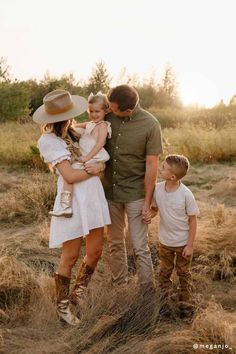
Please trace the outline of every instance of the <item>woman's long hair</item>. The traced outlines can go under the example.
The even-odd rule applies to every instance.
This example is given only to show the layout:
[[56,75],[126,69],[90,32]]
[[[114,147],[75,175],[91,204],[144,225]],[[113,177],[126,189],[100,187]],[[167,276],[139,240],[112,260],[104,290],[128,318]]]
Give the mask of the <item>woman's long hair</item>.
[[74,129],[74,125],[76,124],[75,120],[71,119],[70,121],[64,121],[52,123],[48,123],[42,126],[41,131],[43,133],[53,133],[57,136],[63,139],[66,143],[71,154],[71,163],[75,162],[81,155],[80,148],[79,150],[78,142],[80,138],[81,135]]

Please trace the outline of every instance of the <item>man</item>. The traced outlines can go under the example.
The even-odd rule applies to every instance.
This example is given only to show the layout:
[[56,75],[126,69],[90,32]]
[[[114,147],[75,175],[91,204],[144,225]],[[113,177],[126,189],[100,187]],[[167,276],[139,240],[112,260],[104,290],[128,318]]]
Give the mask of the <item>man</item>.
[[128,275],[127,258],[125,243],[125,214],[127,215],[129,232],[136,260],[137,272],[139,283],[143,285],[150,285],[154,282],[153,273],[153,269],[150,250],[148,244],[148,226],[142,221],[150,210],[153,192],[157,176],[158,164],[158,156],[162,151],[161,129],[159,123],[154,116],[141,108],[139,104],[139,97],[137,91],[132,87],[128,85],[120,85],[110,90],[108,97],[112,113],[108,114],[106,119],[111,123],[112,131],[112,135],[111,139],[107,139],[106,148],[110,156],[105,172],[105,181],[104,186],[106,197],[108,201],[112,226],[110,247],[111,267],[113,282],[115,284],[119,284],[127,282]]

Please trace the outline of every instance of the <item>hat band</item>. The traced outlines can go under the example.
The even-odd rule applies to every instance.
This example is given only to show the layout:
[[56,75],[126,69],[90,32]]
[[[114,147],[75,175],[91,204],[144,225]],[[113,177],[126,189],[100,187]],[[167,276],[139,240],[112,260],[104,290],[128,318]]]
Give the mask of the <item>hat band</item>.
[[45,107],[45,111],[49,114],[53,115],[56,114],[64,113],[68,111],[74,107],[74,105],[72,101],[71,103],[63,108],[49,108]]

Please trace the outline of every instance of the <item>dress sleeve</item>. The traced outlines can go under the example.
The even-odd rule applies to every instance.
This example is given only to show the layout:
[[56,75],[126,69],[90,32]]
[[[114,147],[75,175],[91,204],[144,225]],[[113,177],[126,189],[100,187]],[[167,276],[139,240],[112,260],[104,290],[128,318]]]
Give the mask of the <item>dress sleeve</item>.
[[67,145],[62,139],[58,137],[53,134],[43,134],[40,138],[38,142],[38,146],[40,153],[41,156],[45,163],[50,163],[53,167],[64,160],[70,160],[71,158],[71,154],[67,147]]

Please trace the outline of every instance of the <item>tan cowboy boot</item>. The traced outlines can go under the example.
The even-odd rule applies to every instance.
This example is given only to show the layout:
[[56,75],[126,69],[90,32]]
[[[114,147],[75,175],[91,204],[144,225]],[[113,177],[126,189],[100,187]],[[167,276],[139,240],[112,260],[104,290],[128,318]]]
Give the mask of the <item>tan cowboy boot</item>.
[[64,320],[66,322],[71,325],[75,326],[79,324],[80,320],[71,312],[70,305],[69,296],[70,278],[60,275],[57,273],[55,273],[56,294],[57,302],[57,313],[60,319]]
[[49,215],[59,217],[65,217],[69,218],[73,215],[72,208],[72,193],[68,191],[62,191],[60,197],[60,204],[58,208],[59,209],[54,210],[49,212]]
[[77,305],[79,301],[82,297],[85,290],[86,289],[91,278],[93,273],[94,273],[94,268],[93,268],[86,264],[87,263],[83,260],[79,268],[76,279],[74,287],[71,294],[71,303],[75,305]]

